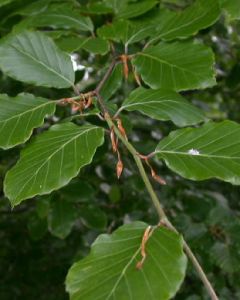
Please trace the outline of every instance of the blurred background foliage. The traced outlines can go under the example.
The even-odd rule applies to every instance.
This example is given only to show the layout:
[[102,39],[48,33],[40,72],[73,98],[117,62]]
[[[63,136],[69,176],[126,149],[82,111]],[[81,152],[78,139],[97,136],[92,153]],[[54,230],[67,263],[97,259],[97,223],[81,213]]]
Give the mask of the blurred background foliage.
[[[141,220],[152,223],[157,222],[157,217],[131,158],[124,148],[121,148],[125,171],[119,181],[115,174],[116,157],[112,155],[108,139],[96,154],[93,164],[88,166],[66,187],[48,196],[36,198],[25,202],[12,210],[2,191],[2,180],[8,168],[15,163],[22,145],[9,151],[0,151],[0,242],[0,299],[5,300],[36,299],[42,300],[69,299],[64,290],[64,281],[68,269],[75,260],[86,255],[92,242],[101,232],[111,232],[121,224],[135,220]],[[162,187],[153,182],[156,190],[160,197],[171,220],[184,235],[203,266],[209,278],[215,287],[222,300],[240,300],[240,198],[239,188],[216,180],[197,183],[181,178],[170,171],[161,163],[154,161],[154,166],[167,182],[167,186]],[[227,118],[240,123],[240,107],[238,102],[240,97],[240,23],[223,15],[216,24],[209,29],[203,30],[197,37],[214,49],[216,60],[216,69],[218,85],[210,89],[184,93],[185,97],[204,110],[208,117],[218,121]],[[68,7],[72,6],[88,15],[86,8],[97,1],[0,0],[0,34],[2,38],[16,28],[32,15],[37,20],[39,14],[53,4]],[[166,136],[175,127],[170,123],[151,120],[137,113],[123,115],[123,120],[130,139],[141,153],[150,153],[162,136]],[[75,51],[76,64],[81,64],[77,73],[77,82],[81,91],[87,91],[98,82],[105,72],[109,62],[108,56],[95,54],[90,44],[90,49],[82,49]],[[34,87],[16,81],[0,73],[0,92],[14,96],[23,91],[32,93],[51,99],[57,99],[72,95],[70,91]],[[103,93],[105,99],[110,98],[108,105],[114,110],[116,104],[120,103],[129,92],[136,85],[132,77],[128,83],[122,81],[122,68],[118,66]],[[176,299],[193,300],[208,299],[201,282],[190,265],[185,282]],[[86,33],[81,34],[70,28],[55,28],[45,26],[40,28],[52,36],[63,49],[71,50],[76,46],[76,38],[87,38]],[[45,130],[49,125],[69,117],[70,113],[66,108],[58,108],[56,115],[48,119],[44,127],[35,132]],[[178,11],[193,1],[169,0],[160,4]],[[92,19],[97,26],[111,21],[111,16],[107,14],[103,15],[91,14]],[[88,116],[92,122],[99,123],[97,118]],[[75,41],[71,43],[68,37],[75,37]],[[121,53],[122,47],[115,49]]]

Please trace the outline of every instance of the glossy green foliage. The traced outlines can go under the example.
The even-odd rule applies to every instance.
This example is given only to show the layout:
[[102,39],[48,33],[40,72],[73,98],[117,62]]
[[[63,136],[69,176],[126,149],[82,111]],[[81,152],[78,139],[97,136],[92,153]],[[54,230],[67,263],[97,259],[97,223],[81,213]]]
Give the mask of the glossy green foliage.
[[214,71],[213,68],[214,60],[212,50],[203,45],[189,41],[188,41],[186,42],[162,43],[155,46],[151,46],[143,51],[137,54],[133,61],[133,63],[137,71],[141,76],[144,82],[148,84],[151,88],[155,89],[159,88],[170,89],[177,91],[193,89],[201,89],[215,85]]
[[107,39],[112,41],[121,42],[127,45],[138,42],[139,41],[146,38],[147,37],[152,35],[154,29],[154,25],[150,24],[148,26],[144,26],[143,27],[141,23],[135,23],[125,20],[117,20],[111,24],[100,27],[97,32],[100,37]]
[[68,273],[66,286],[72,300],[84,299],[88,300],[96,298],[104,300],[109,299],[140,299],[155,299],[164,300],[171,299],[175,294],[182,282],[186,269],[186,258],[182,249],[182,240],[180,236],[163,227],[155,229],[149,239],[146,246],[147,252],[147,256],[141,268],[138,270],[136,266],[141,259],[141,239],[147,227],[145,223],[136,222],[128,225],[124,225],[111,235],[102,235],[97,238],[92,247],[91,253],[87,258],[74,264]]
[[36,14],[25,19],[16,26],[14,30],[19,32],[27,28],[39,28],[43,27],[62,28],[69,28],[74,29],[77,31],[93,31],[93,24],[90,18],[82,16],[79,11],[71,9],[71,5],[64,5],[52,5],[42,12],[40,11]]
[[239,165],[240,159],[240,128],[239,124],[229,121],[223,121],[225,122],[216,123],[210,122],[200,128],[189,128],[173,132],[166,138],[159,143],[156,150],[159,158],[163,158],[166,162],[169,168],[178,173],[182,176],[194,180],[202,180],[212,178],[216,178],[239,185],[240,183],[240,169]]
[[0,95],[0,147],[6,149],[10,148],[27,141],[31,135],[34,128],[39,127],[43,124],[45,116],[54,114],[56,103],[53,101],[49,101],[46,99],[35,97],[30,94],[21,94],[16,97],[12,98],[5,95]]
[[154,90],[139,88],[132,92],[129,96],[123,103],[121,110],[135,111],[135,110],[139,111],[152,118],[159,120],[165,121],[169,120],[173,121],[176,125],[182,127],[182,126],[193,125],[198,123],[204,121],[205,118],[203,112],[195,107],[178,94],[172,91],[166,90]]
[[220,2],[223,8],[228,15],[231,20],[237,19],[238,21],[240,18],[240,1],[238,0],[220,0]]
[[80,49],[83,49],[91,53],[104,55],[105,54],[109,51],[109,45],[107,41],[100,38],[87,37],[75,36],[65,36],[67,37],[62,37],[56,40],[56,44],[63,50],[70,53],[76,51]]
[[95,126],[83,126],[79,127],[71,123],[67,123],[59,125],[54,125],[51,129],[40,136],[23,151],[19,161],[8,173],[5,180],[5,191],[6,195],[10,200],[13,207],[18,204],[23,200],[38,195],[49,193],[67,184],[71,179],[77,175],[82,167],[91,162],[96,150],[103,142],[103,130]]
[[58,49],[50,38],[39,32],[34,32],[27,31],[15,36],[11,36],[0,45],[0,68],[8,75],[21,81],[41,86],[60,88],[64,88],[72,86],[74,83],[74,73],[70,57],[65,53]]
[[[72,299],[128,299],[132,300],[159,299],[200,300],[208,297],[190,263],[187,273],[182,237],[162,226],[156,228],[148,240],[142,241],[147,224],[159,224],[159,218],[150,202],[150,197],[130,153],[107,125],[104,118],[106,108],[121,132],[125,129],[129,142],[142,159],[143,166],[171,221],[193,250],[221,299],[239,299],[239,251],[240,247],[239,192],[235,185],[240,184],[238,148],[239,134],[239,107],[237,103],[240,85],[239,76],[239,44],[238,1],[176,0],[102,0],[2,0],[0,4],[0,87],[2,95],[0,99],[0,146],[5,149],[18,145],[15,149],[0,152],[0,217],[1,237],[0,260],[0,299],[49,300],[65,300],[70,297],[64,291],[64,282],[69,266],[75,262],[67,278],[67,289]],[[116,175],[116,163],[121,158],[124,169],[119,181]],[[154,172],[166,180],[167,185],[162,186],[153,181]],[[142,258],[145,249],[146,257],[140,270],[135,267]],[[217,178],[223,181],[194,182],[183,178],[199,181]],[[111,141],[117,145],[119,153],[112,151]],[[109,73],[113,59],[117,63]],[[230,118],[236,122],[222,121]],[[190,127],[179,130],[175,127]],[[99,100],[106,102],[102,107]]]
[[185,10],[176,12],[169,10],[161,10],[160,8],[158,15],[154,18],[154,22],[157,27],[157,32],[156,36],[164,40],[173,40],[177,38],[186,38],[197,33],[200,30],[208,27],[214,23],[219,17],[221,12],[218,0],[214,0],[210,1],[206,0],[196,0],[194,4],[186,8]]
[[104,2],[106,3],[108,7],[111,7],[118,18],[126,18],[124,19],[133,18],[139,16],[147,12],[153,8],[157,3],[157,1],[153,0],[141,0],[137,3],[132,3],[125,0],[118,1],[114,0],[105,0]]

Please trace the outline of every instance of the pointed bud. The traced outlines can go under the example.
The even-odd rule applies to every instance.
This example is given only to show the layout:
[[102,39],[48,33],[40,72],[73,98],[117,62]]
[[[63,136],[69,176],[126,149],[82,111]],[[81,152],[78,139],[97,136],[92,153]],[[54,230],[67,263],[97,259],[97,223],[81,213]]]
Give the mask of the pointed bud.
[[166,185],[167,184],[165,180],[164,179],[157,175],[153,176],[154,180],[161,184],[162,185]]
[[120,160],[119,159],[116,167],[116,171],[118,179],[119,179],[122,173],[124,167],[122,161]]
[[116,144],[118,144],[116,139],[115,136],[114,129],[112,128],[110,132],[110,135],[112,147],[114,153],[117,152],[118,145]]
[[129,72],[128,63],[128,56],[124,54],[120,56],[120,58],[123,64],[123,70],[125,79],[128,79]]
[[128,140],[126,132],[122,124],[121,118],[120,120],[119,117],[117,120],[117,124],[118,128],[122,135],[126,140]]

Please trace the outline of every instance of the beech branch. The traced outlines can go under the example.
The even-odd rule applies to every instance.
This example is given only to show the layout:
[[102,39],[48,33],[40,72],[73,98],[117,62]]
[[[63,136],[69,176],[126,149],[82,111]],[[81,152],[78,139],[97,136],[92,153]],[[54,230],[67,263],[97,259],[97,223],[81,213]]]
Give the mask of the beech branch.
[[[104,118],[107,123],[110,130],[114,130],[114,132],[119,139],[124,145],[133,157],[143,181],[149,194],[153,204],[158,214],[160,224],[164,224],[166,226],[170,229],[179,234],[177,230],[170,221],[166,215],[158,197],[148,177],[143,165],[142,160],[138,152],[120,131],[113,121],[110,115],[100,94],[102,88],[110,76],[116,64],[116,60],[113,60],[110,66],[102,79],[93,92],[96,96],[98,100],[99,105],[102,111]],[[218,297],[201,266],[185,240],[183,240],[183,247],[186,254],[191,261],[195,269],[202,281],[211,299],[212,300],[219,300]]]

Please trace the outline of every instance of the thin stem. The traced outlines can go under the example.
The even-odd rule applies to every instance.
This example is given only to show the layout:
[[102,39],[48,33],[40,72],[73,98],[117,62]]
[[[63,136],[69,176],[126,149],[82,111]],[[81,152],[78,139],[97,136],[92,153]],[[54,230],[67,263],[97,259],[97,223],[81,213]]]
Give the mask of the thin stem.
[[195,256],[189,247],[185,240],[184,241],[184,245],[183,243],[184,249],[188,257],[191,261],[195,268],[199,276],[204,284],[207,291],[212,300],[218,300],[218,297],[215,292],[212,286],[202,268]]
[[102,88],[104,84],[107,80],[111,74],[115,66],[116,62],[117,61],[113,60],[110,66],[105,74],[103,78],[98,85],[95,90],[96,94],[100,94],[99,93]]
[[[98,101],[104,114],[104,117],[111,131],[112,127],[115,133],[125,146],[132,155],[135,161],[139,171],[144,183],[158,214],[160,221],[164,224],[169,228],[175,232],[178,233],[177,229],[174,227],[167,217],[157,195],[156,194],[149,179],[143,166],[142,161],[138,153],[131,143],[127,141],[127,140],[122,134],[117,127],[113,122],[110,116],[103,100],[100,94],[101,89],[111,74],[117,61],[113,60],[109,68],[103,78],[98,85],[94,92],[98,99]],[[202,268],[197,259],[189,247],[186,241],[184,239],[183,243],[183,247],[188,257],[191,261],[203,283],[211,299],[212,300],[219,300],[212,286]]]
[[162,220],[166,219],[166,216],[157,196],[154,191],[149,179],[146,173],[141,160],[139,156],[137,151],[135,149],[122,135],[114,123],[113,123],[109,114],[105,114],[105,119],[108,124],[109,128],[114,128],[115,133],[132,155],[134,159],[139,170],[141,176],[150,195],[154,205],[158,213],[160,220]]
[[[105,118],[110,128],[114,128],[114,132],[126,147],[132,155],[135,161],[140,173],[154,205],[158,213],[160,221],[164,223],[169,228],[175,232],[178,233],[177,229],[174,227],[167,217],[158,198],[146,173],[141,160],[139,157],[138,153],[135,149],[122,135],[118,129],[112,121],[109,115],[106,113]],[[212,300],[219,300],[212,286],[202,268],[197,259],[194,255],[190,248],[184,239],[183,244],[184,250],[188,257],[192,262],[208,293]]]

